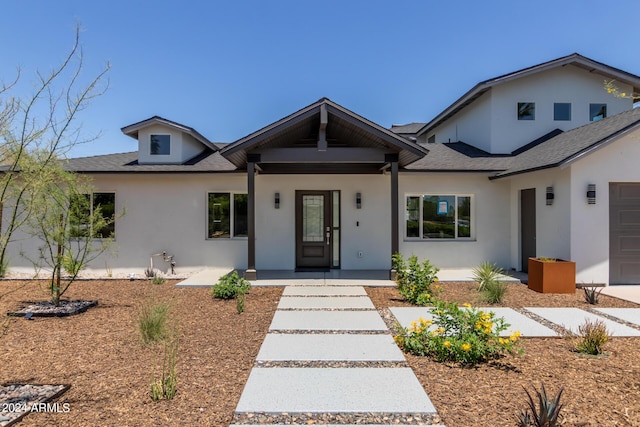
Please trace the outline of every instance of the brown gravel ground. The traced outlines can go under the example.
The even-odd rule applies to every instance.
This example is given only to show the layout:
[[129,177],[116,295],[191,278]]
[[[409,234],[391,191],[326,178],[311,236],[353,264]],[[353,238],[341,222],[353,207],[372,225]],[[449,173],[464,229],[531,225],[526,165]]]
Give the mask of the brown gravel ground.
[[[99,305],[80,315],[62,318],[39,318],[30,321],[20,318],[0,317],[0,383],[56,383],[73,385],[57,402],[70,404],[70,413],[32,413],[22,420],[20,426],[228,426],[249,373],[274,313],[283,288],[254,288],[247,297],[245,313],[238,315],[233,301],[212,300],[207,289],[176,289],[171,282],[154,286],[148,281],[79,281],[70,288],[68,295],[70,299],[98,299]],[[601,358],[585,357],[572,352],[568,343],[561,339],[524,339],[524,356],[509,356],[495,363],[472,368],[436,363],[424,358],[406,356],[447,426],[513,426],[515,413],[524,406],[525,394],[522,387],[529,389],[543,380],[550,394],[565,386],[565,426],[640,426],[640,338],[614,338],[608,346],[609,356]],[[152,350],[141,345],[138,336],[136,321],[140,306],[150,300],[170,303],[180,332],[178,364],[178,393],[172,401],[151,402],[148,388],[153,364]],[[512,284],[504,305],[513,307],[532,306],[568,306],[587,307],[580,295],[540,295],[519,284]],[[16,290],[0,299],[0,314],[19,308],[27,301],[46,299],[46,294],[37,282],[0,281],[0,295]],[[442,298],[462,302],[478,303],[473,283],[446,283]],[[369,295],[378,309],[406,305],[394,288],[367,288]],[[633,304],[601,295],[600,307],[639,307]]]
[[[80,315],[62,318],[39,318],[29,321],[22,318],[0,318],[0,325],[8,321],[8,328],[0,338],[0,383],[48,383],[71,384],[71,388],[57,402],[70,404],[70,413],[31,413],[21,421],[20,426],[228,426],[282,292],[282,288],[255,288],[247,295],[245,313],[238,315],[234,301],[213,300],[206,289],[176,289],[171,281],[159,286],[146,281],[77,281],[68,292],[69,299],[98,299],[99,305]],[[178,393],[172,401],[152,402],[149,391],[153,357],[151,348],[143,348],[139,341],[136,321],[140,306],[148,300],[171,303],[172,317],[177,321],[180,334],[178,362]],[[25,287],[0,299],[0,314],[18,308],[25,301],[45,299],[46,295],[36,282],[29,282]],[[25,282],[0,281],[0,294],[23,286]]]
[[[543,382],[549,394],[553,395],[564,386],[563,401],[565,405],[562,411],[565,426],[640,426],[640,338],[612,338],[606,348],[609,353],[606,357],[583,356],[572,351],[570,343],[562,338],[531,338],[522,340],[524,355],[508,356],[498,361],[471,368],[449,363],[437,363],[426,358],[407,355],[407,359],[447,426],[516,426],[516,413],[526,405],[524,387],[531,392]],[[535,306],[588,308],[580,290],[574,295],[543,295],[530,290],[523,284],[510,284],[503,306],[518,307]],[[441,297],[445,300],[484,306],[473,283],[445,283]],[[368,288],[367,292],[378,309],[408,305],[394,288]],[[636,304],[602,295],[598,307],[640,307]]]

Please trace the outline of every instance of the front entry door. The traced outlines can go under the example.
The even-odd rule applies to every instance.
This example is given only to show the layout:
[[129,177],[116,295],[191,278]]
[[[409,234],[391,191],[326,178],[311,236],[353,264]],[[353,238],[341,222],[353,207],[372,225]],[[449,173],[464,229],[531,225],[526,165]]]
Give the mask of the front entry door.
[[331,265],[332,243],[332,200],[330,191],[309,191],[297,190],[296,195],[296,270],[313,269],[329,269]]

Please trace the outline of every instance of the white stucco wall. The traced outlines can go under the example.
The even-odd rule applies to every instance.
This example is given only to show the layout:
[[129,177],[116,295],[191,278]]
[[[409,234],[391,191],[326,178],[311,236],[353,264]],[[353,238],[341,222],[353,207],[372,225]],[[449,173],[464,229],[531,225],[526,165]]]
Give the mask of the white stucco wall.
[[491,131],[491,117],[492,93],[489,91],[476,100],[468,107],[464,109],[452,120],[448,120],[440,126],[429,132],[428,136],[435,135],[435,142],[456,142],[461,141],[486,151],[490,151]]
[[[205,266],[216,266],[226,268],[246,268],[247,248],[247,239],[206,239],[207,217],[207,192],[246,192],[246,174],[159,174],[115,175],[95,175],[94,182],[96,192],[115,192],[117,211],[125,211],[124,215],[116,221],[114,254],[105,254],[90,264],[89,269],[104,270],[107,265],[115,272],[141,274],[148,265],[150,254],[164,251],[175,256],[178,271],[196,271]],[[31,264],[19,255],[20,250],[34,254],[39,242],[31,239],[18,241],[11,246],[11,269],[32,271]],[[164,270],[167,266],[160,260],[155,266]]]
[[[429,259],[437,268],[472,268],[484,261],[493,262],[506,269],[513,267],[509,255],[510,228],[509,201],[509,183],[489,180],[487,174],[408,173],[400,175],[399,183],[400,205],[400,250],[406,257],[414,254],[423,259]],[[419,241],[406,238],[405,228],[406,208],[405,196],[409,194],[469,194],[473,195],[472,210],[472,225],[475,230],[475,238],[471,240],[450,241],[434,239],[426,239]]]
[[[572,258],[576,261],[577,283],[609,283],[609,182],[640,182],[640,170],[637,163],[640,158],[640,129],[571,164],[572,208],[571,240]],[[586,194],[588,184],[596,184],[596,205],[587,205]]]
[[[258,271],[262,269],[280,269],[291,270],[295,268],[295,190],[339,190],[341,194],[341,268],[347,270],[376,269],[389,269],[391,265],[390,256],[391,249],[390,244],[390,176],[380,174],[378,175],[260,175],[256,177],[256,202],[259,207],[256,217],[256,267]],[[362,209],[356,209],[355,200],[357,191],[362,195]],[[274,196],[276,192],[280,193],[280,209],[274,209]],[[358,252],[362,252],[362,257],[358,257]]]
[[[571,259],[571,200],[570,171],[554,168],[498,180],[510,181],[510,236],[511,265],[518,270],[522,270],[521,255],[521,218],[520,195],[521,190],[535,188],[536,194],[536,256],[566,259]],[[546,205],[546,189],[550,185],[554,190],[554,200],[551,206]]]
[[[631,99],[617,98],[607,93],[604,87],[604,77],[570,65],[540,72],[495,86],[453,117],[429,133],[428,136],[436,134],[436,142],[462,141],[494,154],[508,154],[555,129],[568,130],[589,123],[589,103],[607,103],[607,116],[611,116],[632,108]],[[517,120],[517,102],[535,102],[535,120]],[[554,121],[554,103],[571,103],[571,121]],[[620,84],[620,90],[629,93],[632,89],[627,85]]]
[[[591,73],[571,65],[567,65],[538,73],[495,86],[492,90],[491,143],[490,153],[509,153],[555,129],[568,130],[589,123],[589,103],[607,103],[607,116],[611,116],[631,108],[633,102],[629,99],[617,98],[607,93],[603,86],[605,78],[600,75]],[[553,121],[554,106],[555,102],[572,104],[572,121]],[[517,102],[535,102],[535,120],[517,120]],[[620,90],[630,92],[630,87],[623,85]]]

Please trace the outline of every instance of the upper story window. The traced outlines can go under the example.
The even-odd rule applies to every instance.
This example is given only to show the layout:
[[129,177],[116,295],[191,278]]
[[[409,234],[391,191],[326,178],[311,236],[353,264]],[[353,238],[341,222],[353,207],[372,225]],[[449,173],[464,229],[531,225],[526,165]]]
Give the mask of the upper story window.
[[535,120],[535,102],[518,102],[518,106],[517,115],[518,120]]
[[150,155],[170,155],[170,135],[166,134],[151,134],[150,137]]
[[406,238],[436,239],[470,239],[472,235],[472,220],[471,213],[472,195],[455,195],[415,195],[406,196]]
[[597,121],[607,117],[607,104],[601,103],[593,103],[589,105],[589,115],[590,121]]
[[428,138],[427,142],[430,143],[435,143],[436,141],[436,136],[435,134],[428,137]]
[[554,121],[571,121],[571,103],[554,103]]

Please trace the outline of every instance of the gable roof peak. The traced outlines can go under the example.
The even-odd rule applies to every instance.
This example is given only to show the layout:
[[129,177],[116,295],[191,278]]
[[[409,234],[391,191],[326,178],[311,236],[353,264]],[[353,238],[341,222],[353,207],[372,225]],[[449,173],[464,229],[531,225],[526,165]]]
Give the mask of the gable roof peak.
[[169,120],[157,115],[155,115],[149,118],[121,128],[121,130],[124,134],[138,140],[138,135],[140,130],[153,125],[163,125],[187,134],[200,142],[207,147],[215,151],[218,151],[218,147],[193,128],[177,122]]
[[625,71],[594,60],[578,53],[574,53],[545,62],[479,82],[474,87],[459,98],[425,125],[417,134],[417,136],[423,135],[432,129],[440,125],[455,115],[485,93],[490,90],[495,86],[547,70],[568,65],[573,65],[592,73],[601,74],[604,78],[618,81],[632,86],[634,92],[640,92],[640,76]]

